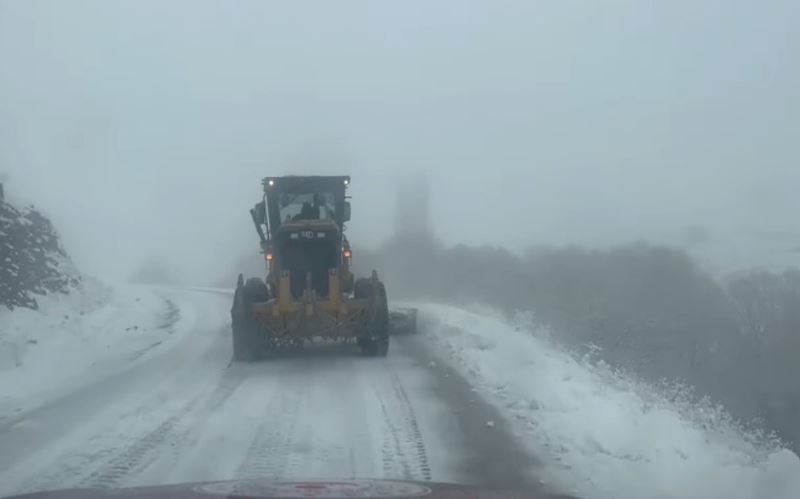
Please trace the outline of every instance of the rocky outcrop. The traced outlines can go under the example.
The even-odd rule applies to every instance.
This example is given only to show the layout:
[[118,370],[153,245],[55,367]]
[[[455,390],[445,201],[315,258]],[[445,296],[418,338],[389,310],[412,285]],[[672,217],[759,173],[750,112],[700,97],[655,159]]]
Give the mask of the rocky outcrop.
[[39,308],[35,296],[51,293],[67,293],[80,283],[80,278],[73,268],[67,254],[62,247],[57,233],[51,221],[33,207],[18,208],[7,202],[0,195],[0,305],[12,309],[16,307]]

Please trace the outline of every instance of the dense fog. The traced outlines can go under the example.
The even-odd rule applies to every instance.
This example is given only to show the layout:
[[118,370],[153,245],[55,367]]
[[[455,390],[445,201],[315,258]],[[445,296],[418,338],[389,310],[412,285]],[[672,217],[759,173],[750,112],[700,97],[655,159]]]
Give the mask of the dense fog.
[[[800,437],[800,396],[792,380],[798,379],[800,285],[798,251],[800,88],[800,7],[794,1],[441,1],[435,2],[99,1],[0,1],[0,177],[9,196],[22,196],[52,218],[78,267],[103,279],[214,285],[233,284],[237,271],[260,272],[263,267],[247,211],[260,197],[260,179],[268,174],[352,174],[353,219],[348,228],[359,269],[380,268],[393,296],[483,302],[507,311],[529,310],[556,335],[575,347],[597,346],[603,359],[652,380],[682,380],[723,403],[746,422],[755,417],[795,445]],[[735,273],[708,271],[697,255],[719,255],[741,250],[744,239],[765,242],[766,250],[747,253]],[[784,265],[775,269],[771,258],[779,254]]]
[[348,173],[353,175],[354,217],[350,236],[361,246],[375,247],[391,233],[395,181],[408,172],[425,172],[430,183],[431,225],[446,243],[495,244],[520,253],[529,245],[573,243],[594,245],[668,238],[694,224],[736,230],[788,231],[794,227],[800,171],[797,167],[798,93],[798,6],[792,1],[568,2],[450,2],[85,1],[0,1],[0,167],[9,188],[23,192],[63,227],[65,245],[88,272],[123,280],[152,258],[161,258],[191,281],[234,257],[230,249],[255,247],[246,209],[259,198],[259,178],[280,173]]

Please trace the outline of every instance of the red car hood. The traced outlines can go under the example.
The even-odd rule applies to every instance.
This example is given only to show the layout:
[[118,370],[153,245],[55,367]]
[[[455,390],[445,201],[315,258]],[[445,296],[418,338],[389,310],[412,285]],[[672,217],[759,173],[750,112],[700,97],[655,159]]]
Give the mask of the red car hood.
[[280,482],[256,481],[232,481],[115,489],[75,489],[39,492],[16,496],[12,499],[162,499],[172,498],[183,499],[246,498],[276,498],[295,499],[318,498],[332,499],[337,498],[417,498],[440,499],[490,498],[499,499],[569,499],[570,496],[557,495],[534,491],[504,490],[440,483],[387,480],[343,480],[336,481]]

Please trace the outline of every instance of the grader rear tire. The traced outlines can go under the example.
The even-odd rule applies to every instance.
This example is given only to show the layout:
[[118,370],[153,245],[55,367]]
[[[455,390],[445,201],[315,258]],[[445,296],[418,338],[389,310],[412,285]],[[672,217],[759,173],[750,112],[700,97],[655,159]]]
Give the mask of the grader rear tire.
[[268,297],[268,290],[265,283],[257,278],[252,278],[243,283],[243,279],[240,274],[234,297],[233,305],[231,310],[233,346],[233,358],[237,361],[244,362],[256,360],[261,352],[261,328],[257,321],[252,314],[251,307],[252,303],[266,301]]
[[367,356],[377,356],[384,357],[388,355],[389,341],[389,321],[388,300],[384,284],[378,281],[373,281],[369,279],[358,279],[355,284],[355,298],[369,300],[369,305],[365,312],[363,327],[364,333],[357,342],[363,354]]

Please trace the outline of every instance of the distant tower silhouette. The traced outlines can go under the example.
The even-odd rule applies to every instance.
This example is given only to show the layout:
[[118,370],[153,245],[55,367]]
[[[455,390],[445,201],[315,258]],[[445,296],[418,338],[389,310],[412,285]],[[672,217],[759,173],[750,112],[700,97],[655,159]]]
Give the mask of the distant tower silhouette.
[[430,203],[430,186],[425,172],[406,175],[397,181],[397,192],[395,208],[395,236],[431,236]]

